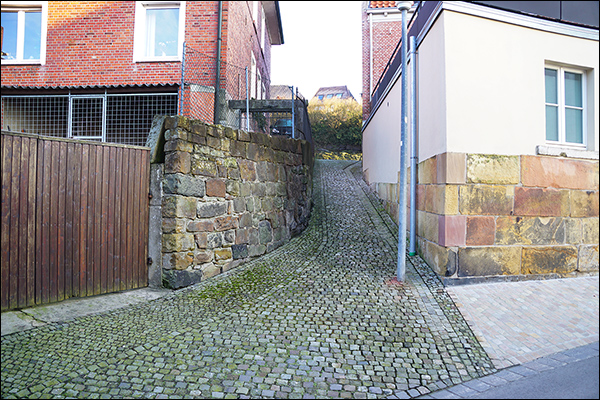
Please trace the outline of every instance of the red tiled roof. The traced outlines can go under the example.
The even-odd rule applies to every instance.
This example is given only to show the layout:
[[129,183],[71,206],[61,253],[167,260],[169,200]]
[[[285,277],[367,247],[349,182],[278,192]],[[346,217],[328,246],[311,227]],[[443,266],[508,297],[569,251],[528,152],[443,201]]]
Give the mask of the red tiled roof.
[[396,8],[396,1],[370,1],[369,8]]

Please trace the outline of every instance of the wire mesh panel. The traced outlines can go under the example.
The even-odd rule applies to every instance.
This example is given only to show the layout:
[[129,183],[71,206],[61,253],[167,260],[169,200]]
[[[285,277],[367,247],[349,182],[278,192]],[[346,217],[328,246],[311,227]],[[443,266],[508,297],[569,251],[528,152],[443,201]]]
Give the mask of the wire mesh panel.
[[145,145],[152,121],[155,115],[177,115],[177,93],[170,94],[132,95],[107,95],[106,118],[106,141],[108,142],[141,146]]
[[177,93],[136,93],[131,94],[67,95],[23,96],[2,96],[2,130],[39,134],[44,136],[67,137],[132,145],[144,146],[155,115],[177,115]]
[[32,133],[46,136],[67,137],[68,124],[69,96],[64,96],[2,96],[2,129],[15,132],[26,133]]
[[71,111],[69,137],[77,139],[83,139],[99,141],[103,141],[104,123],[104,106],[105,96],[98,96],[96,97],[72,97],[70,109]]

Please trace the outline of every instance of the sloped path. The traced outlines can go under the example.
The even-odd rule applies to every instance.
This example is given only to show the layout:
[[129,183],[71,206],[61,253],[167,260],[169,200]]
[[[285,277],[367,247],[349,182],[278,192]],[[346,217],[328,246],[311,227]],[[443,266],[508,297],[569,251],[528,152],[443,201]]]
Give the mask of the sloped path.
[[314,207],[309,227],[303,234],[271,253],[221,276],[155,300],[102,314],[78,318],[2,337],[2,397],[177,398],[401,398],[414,397],[495,372],[494,367],[455,305],[431,270],[415,256],[407,266],[407,283],[395,284],[396,254],[395,226],[364,187],[362,180],[357,180],[360,165],[345,161],[318,161],[315,166]]

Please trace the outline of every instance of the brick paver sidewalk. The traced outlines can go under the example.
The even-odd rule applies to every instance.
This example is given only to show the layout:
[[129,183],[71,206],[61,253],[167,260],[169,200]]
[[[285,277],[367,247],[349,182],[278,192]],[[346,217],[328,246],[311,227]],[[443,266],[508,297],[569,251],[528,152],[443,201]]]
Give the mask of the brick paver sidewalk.
[[394,225],[354,175],[360,174],[359,165],[344,161],[318,161],[315,166],[314,193],[315,204],[309,228],[301,235],[268,255],[239,267],[229,273],[156,300],[106,313],[50,325],[2,337],[2,376],[1,393],[3,398],[37,397],[120,398],[406,398],[415,397],[497,371],[440,282],[427,266],[414,257],[407,267],[407,282],[403,285],[394,282],[397,246]]

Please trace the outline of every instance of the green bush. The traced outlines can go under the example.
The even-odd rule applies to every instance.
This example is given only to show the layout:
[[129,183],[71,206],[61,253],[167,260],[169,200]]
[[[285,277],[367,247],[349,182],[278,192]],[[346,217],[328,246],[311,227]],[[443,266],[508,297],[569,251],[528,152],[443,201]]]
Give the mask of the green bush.
[[359,103],[352,99],[336,99],[316,100],[312,100],[308,106],[308,112],[310,120],[313,138],[318,145],[344,145],[357,147],[361,147],[362,137],[361,131],[362,115],[362,108]]

